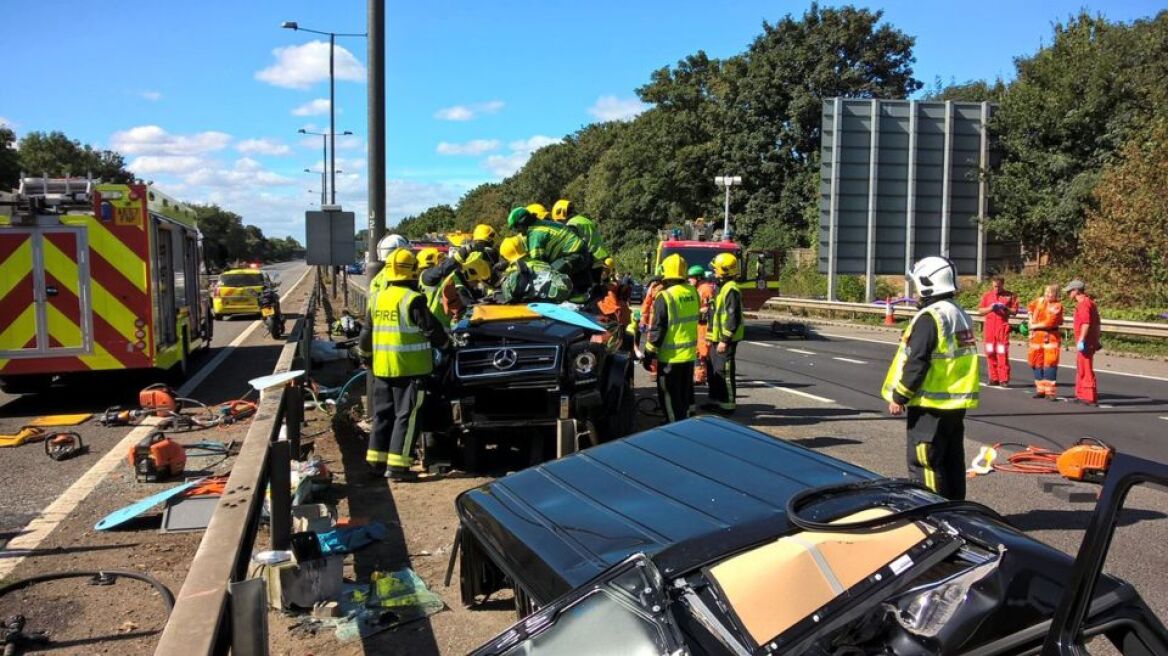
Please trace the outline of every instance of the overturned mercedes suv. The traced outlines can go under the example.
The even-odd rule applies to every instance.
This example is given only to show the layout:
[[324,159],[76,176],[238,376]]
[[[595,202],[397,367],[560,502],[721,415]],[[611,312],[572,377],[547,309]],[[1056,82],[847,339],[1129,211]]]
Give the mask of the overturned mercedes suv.
[[1084,641],[1105,640],[1111,651],[1129,655],[1168,654],[1168,633],[1130,584],[1100,573],[1122,502],[1132,484],[1168,481],[1168,465],[1117,454],[1077,559],[1024,535],[987,507],[971,502],[950,502],[908,481],[883,479],[866,470],[721,419],[702,417],[658,428],[504,477],[466,492],[456,500],[462,601],[473,606],[501,588],[513,588],[520,621],[473,653],[478,655],[547,654],[732,655],[809,654],[817,656],[952,654],[1085,654]]
[[617,348],[620,336],[618,326],[599,326],[604,332],[567,321],[542,316],[524,305],[476,305],[470,317],[451,328],[455,349],[440,384],[434,387],[441,400],[431,403],[427,419],[428,443],[454,444],[464,469],[479,470],[485,450],[491,447],[522,451],[532,464],[630,434],[635,420],[635,402],[632,382],[633,364],[628,355]]

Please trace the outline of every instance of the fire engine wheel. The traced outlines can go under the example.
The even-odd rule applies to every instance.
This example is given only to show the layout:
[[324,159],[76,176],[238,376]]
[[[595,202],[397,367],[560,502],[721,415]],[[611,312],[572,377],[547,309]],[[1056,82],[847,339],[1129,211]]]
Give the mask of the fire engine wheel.
[[0,379],[0,392],[13,395],[28,394],[37,394],[47,391],[52,382],[52,376],[19,376],[19,377]]

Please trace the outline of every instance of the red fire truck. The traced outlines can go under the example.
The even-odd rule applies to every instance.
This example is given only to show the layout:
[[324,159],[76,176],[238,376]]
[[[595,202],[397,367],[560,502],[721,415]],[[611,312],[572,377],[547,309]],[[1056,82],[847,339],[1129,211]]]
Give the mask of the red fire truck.
[[200,275],[202,263],[201,244],[193,210],[146,184],[105,184],[89,179],[24,178],[15,194],[0,194],[0,318],[0,389],[13,394],[43,390],[57,378],[111,370],[150,369],[186,371],[193,352],[209,347],[213,328]]
[[780,251],[751,249],[744,252],[742,245],[721,236],[721,231],[712,231],[713,225],[701,219],[687,221],[682,227],[660,231],[659,240],[650,271],[657,271],[663,259],[673,254],[680,254],[688,266],[700,265],[709,272],[711,260],[720,253],[727,252],[734,254],[739,260],[741,273],[739,278],[745,309],[758,311],[766,301],[779,293],[779,272],[782,263]]

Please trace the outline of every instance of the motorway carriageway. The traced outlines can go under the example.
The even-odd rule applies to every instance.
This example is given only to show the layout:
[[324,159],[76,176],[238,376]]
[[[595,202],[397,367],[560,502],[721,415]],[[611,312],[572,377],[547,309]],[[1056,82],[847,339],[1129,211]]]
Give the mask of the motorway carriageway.
[[[1082,437],[1098,438],[1125,452],[1160,461],[1168,461],[1168,364],[1156,363],[1150,369],[1160,375],[1126,374],[1101,370],[1096,359],[1100,407],[1094,408],[1066,402],[1030,398],[1034,390],[1031,371],[1024,359],[1025,348],[1011,347],[1012,379],[1008,390],[982,386],[980,407],[970,412],[966,424],[967,438],[987,444],[1016,442],[1054,449],[1066,448]],[[800,398],[808,416],[834,404],[859,410],[886,414],[887,403],[880,397],[880,388],[896,346],[896,335],[827,325],[810,341],[773,339],[767,322],[750,322],[746,339],[739,347],[737,360],[739,384],[757,383]],[[1063,351],[1059,374],[1059,397],[1074,397],[1074,351]],[[1140,362],[1141,370],[1149,369],[1148,362]],[[820,420],[832,421],[829,412]]]
[[[20,447],[0,449],[0,523],[0,549],[86,473],[134,427],[103,427],[91,419],[78,427],[54,429],[78,431],[89,449],[87,454],[63,462],[54,462],[47,458],[40,443],[31,443]],[[86,384],[54,389],[43,395],[15,396],[0,393],[0,433],[15,433],[28,421],[41,415],[83,412],[99,413],[111,406],[137,407],[137,391],[150,382],[149,376],[115,373],[100,384]],[[267,337],[260,321],[240,317],[215,322],[211,349],[195,357],[195,370],[180,388],[183,395],[212,404],[236,398],[247,391],[246,379],[238,380],[222,373],[224,361],[243,341],[257,332]],[[273,279],[281,283],[280,293],[287,296],[309,269],[303,261],[275,263],[263,268]],[[274,349],[267,371],[274,365],[279,349]],[[129,470],[119,458],[119,468]]]

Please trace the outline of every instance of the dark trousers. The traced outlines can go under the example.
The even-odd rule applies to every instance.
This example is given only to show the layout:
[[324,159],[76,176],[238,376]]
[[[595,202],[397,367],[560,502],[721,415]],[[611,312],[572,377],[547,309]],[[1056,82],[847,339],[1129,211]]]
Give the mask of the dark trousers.
[[407,468],[413,465],[412,451],[419,426],[419,410],[423,403],[425,393],[420,384],[422,377],[407,377],[387,378],[375,377],[372,392],[371,406],[372,412],[372,429],[366,455],[367,462],[374,465],[386,465],[397,468]]
[[734,410],[736,406],[735,360],[737,343],[730,343],[725,354],[717,353],[717,343],[711,342],[709,350],[708,398],[710,402],[717,403],[725,410]]
[[907,463],[910,477],[948,499],[961,500],[965,498],[966,490],[964,440],[964,424],[965,410],[940,410],[910,406],[907,410]]
[[695,401],[693,376],[694,372],[694,362],[687,362],[667,364],[659,362],[657,380],[658,400],[666,419],[666,423],[683,420],[692,415]]

